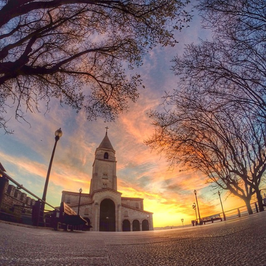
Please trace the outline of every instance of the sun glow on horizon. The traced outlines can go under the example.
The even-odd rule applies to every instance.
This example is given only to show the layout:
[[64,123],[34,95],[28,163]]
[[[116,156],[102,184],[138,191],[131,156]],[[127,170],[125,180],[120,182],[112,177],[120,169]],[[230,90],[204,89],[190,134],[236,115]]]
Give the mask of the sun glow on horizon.
[[[16,132],[12,135],[1,135],[0,148],[0,161],[6,169],[9,175],[28,189],[41,197],[50,158],[54,142],[54,131],[61,126],[63,134],[58,143],[51,172],[47,196],[47,201],[56,207],[60,205],[62,190],[78,192],[81,187],[84,193],[89,193],[92,168],[95,152],[105,133],[105,127],[109,126],[108,135],[116,153],[118,190],[125,197],[138,197],[144,199],[144,210],[152,212],[154,227],[175,226],[181,225],[181,219],[184,219],[184,224],[191,224],[191,220],[195,220],[195,213],[191,206],[195,202],[194,189],[198,190],[198,198],[201,214],[205,216],[221,212],[220,202],[218,197],[206,182],[206,177],[190,170],[182,171],[178,168],[170,169],[169,165],[163,154],[159,155],[143,143],[155,131],[147,115],[148,110],[159,108],[165,91],[172,90],[177,86],[174,74],[168,71],[171,67],[171,60],[182,48],[185,43],[196,42],[200,34],[200,24],[197,20],[195,25],[180,35],[180,46],[175,47],[156,47],[144,58],[143,66],[137,70],[142,74],[145,90],[140,88],[140,97],[136,103],[131,103],[127,112],[122,114],[114,123],[108,123],[102,120],[88,121],[84,111],[77,113],[69,107],[60,105],[55,99],[51,100],[49,112],[45,112],[46,103],[40,101],[39,110],[44,112],[25,113],[25,118],[28,123],[18,123],[14,117],[14,112],[10,111],[11,128]],[[244,202],[223,192],[222,196],[225,210],[232,209],[238,206],[243,206]]]

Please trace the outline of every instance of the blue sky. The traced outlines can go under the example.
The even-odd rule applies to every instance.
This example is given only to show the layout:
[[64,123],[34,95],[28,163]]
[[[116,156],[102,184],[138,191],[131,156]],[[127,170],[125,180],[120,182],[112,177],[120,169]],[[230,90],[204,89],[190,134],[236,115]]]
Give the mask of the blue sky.
[[[193,189],[198,189],[200,205],[203,213],[217,213],[221,211],[218,197],[207,184],[204,176],[190,171],[181,172],[177,169],[170,169],[163,155],[159,155],[145,146],[144,142],[153,132],[151,122],[146,115],[147,110],[158,108],[165,91],[170,91],[177,86],[177,79],[170,69],[172,65],[171,61],[177,54],[182,55],[184,45],[192,42],[197,43],[199,38],[206,39],[209,33],[201,30],[198,16],[192,22],[189,28],[176,33],[179,43],[176,47],[156,47],[145,57],[143,66],[135,70],[141,74],[146,88],[140,90],[140,98],[136,104],[131,104],[128,112],[123,114],[113,123],[106,123],[102,120],[92,121],[87,121],[84,112],[77,113],[67,106],[60,106],[56,100],[51,100],[50,112],[45,112],[45,103],[40,103],[40,112],[30,113],[25,113],[26,122],[22,120],[18,121],[14,119],[14,110],[10,109],[6,115],[9,120],[8,127],[13,130],[15,134],[9,135],[0,132],[0,160],[10,176],[41,198],[50,157],[54,143],[54,132],[61,127],[63,132],[63,137],[59,140],[52,168],[47,196],[47,201],[57,207],[61,200],[61,192],[65,190],[78,192],[81,187],[84,193],[89,192],[89,187],[95,150],[101,142],[105,133],[105,126],[109,127],[108,136],[116,152],[117,164],[118,190],[123,193],[122,196],[137,197],[143,197],[145,209],[154,213],[154,226],[180,225],[183,217],[188,224],[195,217],[191,206],[194,201]],[[241,203],[229,197],[224,204],[226,209]],[[225,198],[225,193],[221,195]]]

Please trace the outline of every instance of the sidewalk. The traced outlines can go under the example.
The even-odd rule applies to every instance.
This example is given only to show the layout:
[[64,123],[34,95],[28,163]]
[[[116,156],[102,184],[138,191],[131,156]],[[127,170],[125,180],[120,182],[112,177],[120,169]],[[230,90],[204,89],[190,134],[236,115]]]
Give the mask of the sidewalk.
[[80,265],[109,266],[158,266],[201,265],[205,266],[212,265],[218,266],[230,265],[261,266],[266,264],[266,212],[260,213],[226,222],[220,222],[200,226],[156,231],[134,232],[82,232],[78,231],[70,232],[47,230],[33,230],[34,227],[16,226],[0,222],[0,265],[18,265],[22,266],[35,265]]

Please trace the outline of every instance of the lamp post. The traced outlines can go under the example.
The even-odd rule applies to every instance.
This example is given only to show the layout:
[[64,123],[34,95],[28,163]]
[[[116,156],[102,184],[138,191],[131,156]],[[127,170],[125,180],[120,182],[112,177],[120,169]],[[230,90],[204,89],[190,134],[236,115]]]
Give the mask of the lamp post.
[[44,218],[43,215],[45,206],[47,190],[49,181],[50,174],[53,160],[57,143],[60,138],[62,135],[63,134],[61,128],[59,128],[59,129],[55,131],[55,142],[51,157],[49,165],[47,174],[44,188],[43,193],[42,200],[42,204],[41,213],[43,218]]
[[221,206],[224,219],[225,222],[226,220],[226,218],[223,206],[221,198],[220,191],[218,191],[218,193],[220,201]]
[[200,214],[198,201],[197,196],[197,192],[198,191],[194,190],[195,197],[197,208],[198,214],[199,224],[201,224],[201,219]]
[[79,197],[78,210],[78,214],[79,216],[80,202],[81,198],[82,188],[80,188],[79,191]]
[[198,220],[197,215],[197,213],[196,206],[195,201],[192,205],[193,210],[195,211],[196,221]]

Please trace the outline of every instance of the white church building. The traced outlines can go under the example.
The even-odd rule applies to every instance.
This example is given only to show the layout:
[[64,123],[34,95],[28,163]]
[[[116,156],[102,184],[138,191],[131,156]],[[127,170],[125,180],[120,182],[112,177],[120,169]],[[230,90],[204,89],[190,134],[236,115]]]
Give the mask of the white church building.
[[117,191],[116,160],[115,151],[109,139],[106,130],[106,134],[101,143],[95,152],[95,157],[92,170],[92,177],[90,185],[90,192],[89,194],[78,192],[63,191],[61,201],[66,203],[75,211],[89,222],[92,227],[91,231],[140,231],[153,230],[153,213],[144,210],[143,203],[143,198],[123,197],[121,192]]

